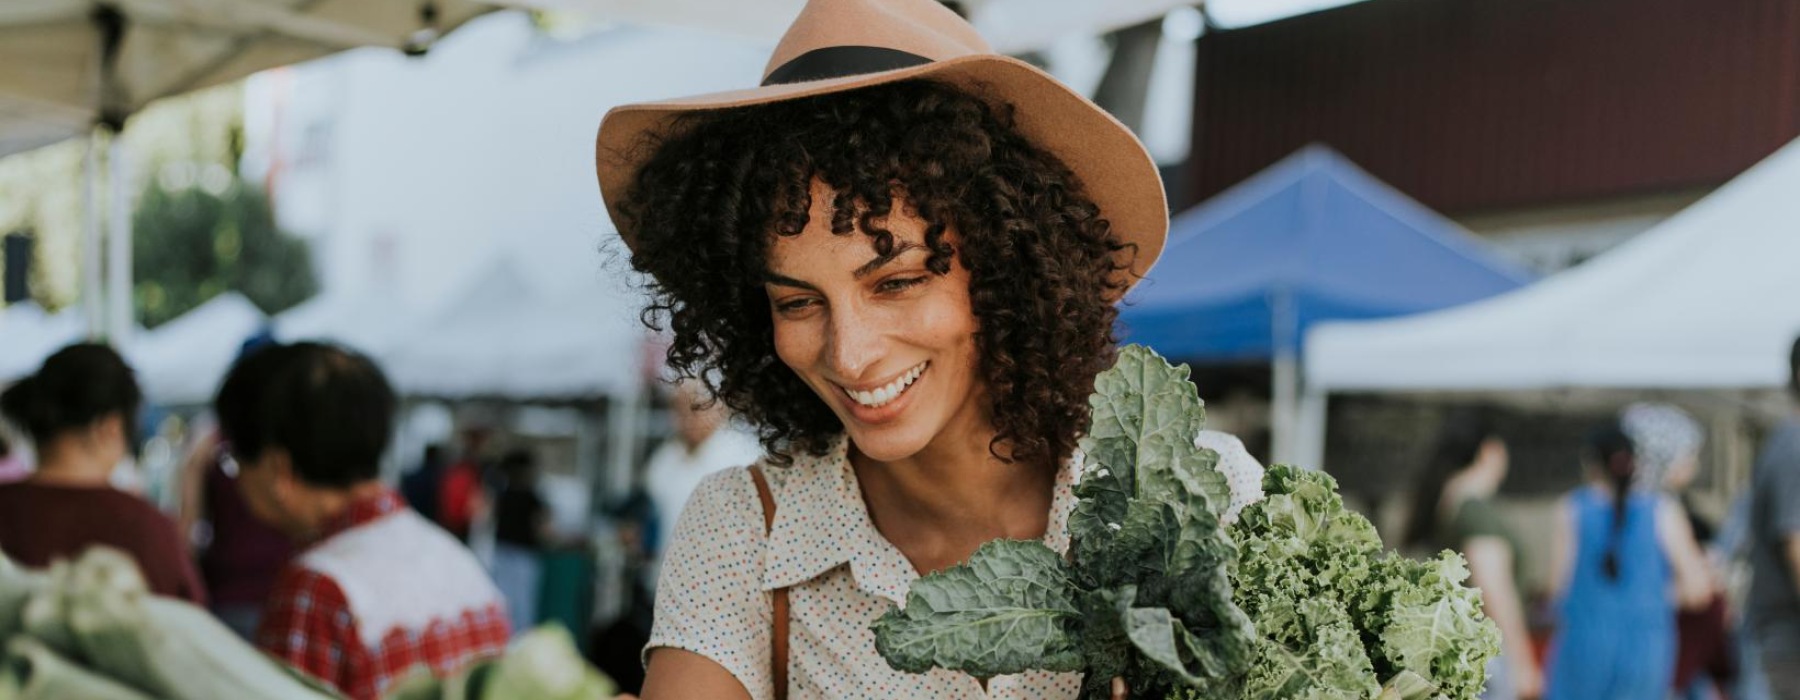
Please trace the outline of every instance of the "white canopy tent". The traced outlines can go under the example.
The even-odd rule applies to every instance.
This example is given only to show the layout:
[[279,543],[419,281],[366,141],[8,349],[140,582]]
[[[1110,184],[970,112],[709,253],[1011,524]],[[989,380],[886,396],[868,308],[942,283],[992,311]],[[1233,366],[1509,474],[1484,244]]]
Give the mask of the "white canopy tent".
[[48,313],[31,301],[0,308],[0,354],[0,384],[8,383],[36,371],[43,360],[56,350],[81,338],[86,324],[78,310],[70,309],[54,314]]
[[493,7],[469,0],[21,0],[0,3],[0,156],[85,134],[96,123],[122,120],[157,99],[239,79],[255,72],[365,45],[421,49],[438,36]]
[[219,383],[235,361],[245,341],[266,328],[266,316],[250,300],[235,292],[226,291],[175,319],[137,336],[128,346],[126,356],[134,368],[147,399],[161,405],[186,406],[206,404],[213,398]]
[[641,303],[625,296],[629,293],[597,281],[584,281],[567,290],[539,291],[517,262],[504,259],[477,278],[460,299],[447,305],[441,314],[417,326],[403,341],[377,354],[397,388],[407,395],[447,398],[580,399],[637,394],[643,365],[641,357],[646,336],[634,313]]
[[361,352],[378,356],[420,323],[418,317],[391,297],[368,297],[326,292],[275,316],[271,321],[273,335],[282,342],[321,340],[342,344]]
[[98,185],[102,136],[122,129],[128,117],[155,100],[239,79],[256,72],[362,46],[387,46],[412,52],[423,51],[444,33],[494,8],[474,0],[10,0],[0,5],[0,157],[85,134],[92,138],[86,164],[87,179],[82,301],[90,335],[106,334],[126,343],[132,328],[130,302],[130,194],[124,181],[126,155],[118,139],[112,140],[109,158],[111,193],[103,264]]
[[1800,140],[1786,146],[1670,220],[1583,265],[1516,292],[1444,311],[1387,321],[1321,324],[1308,335],[1305,360],[1311,457],[1321,456],[1324,395],[1336,391],[1509,391],[1576,387],[1697,390],[1775,388],[1787,381],[1786,353],[1800,330]]

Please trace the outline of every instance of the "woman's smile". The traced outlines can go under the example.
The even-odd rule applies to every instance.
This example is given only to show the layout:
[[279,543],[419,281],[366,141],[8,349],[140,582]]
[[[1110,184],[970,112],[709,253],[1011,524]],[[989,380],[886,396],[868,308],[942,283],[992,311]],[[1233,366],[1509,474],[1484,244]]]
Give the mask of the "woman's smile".
[[913,393],[911,389],[921,380],[931,362],[921,362],[891,381],[869,388],[858,389],[843,384],[839,384],[844,399],[848,399],[847,408],[856,420],[866,423],[878,423],[893,419],[903,411]]

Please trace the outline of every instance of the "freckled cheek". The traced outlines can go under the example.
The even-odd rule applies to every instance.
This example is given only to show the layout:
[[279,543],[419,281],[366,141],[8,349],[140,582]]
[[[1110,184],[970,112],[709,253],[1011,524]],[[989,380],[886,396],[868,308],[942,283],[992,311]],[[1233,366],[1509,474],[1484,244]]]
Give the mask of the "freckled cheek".
[[809,377],[809,370],[816,365],[822,346],[822,341],[817,330],[807,325],[775,319],[773,329],[773,342],[776,353],[781,362],[805,379]]

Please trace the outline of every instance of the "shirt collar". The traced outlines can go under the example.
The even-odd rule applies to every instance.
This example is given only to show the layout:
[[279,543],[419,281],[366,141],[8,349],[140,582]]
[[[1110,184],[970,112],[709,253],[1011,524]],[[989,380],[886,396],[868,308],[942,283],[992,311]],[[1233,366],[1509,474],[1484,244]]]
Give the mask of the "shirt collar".
[[313,541],[322,541],[350,529],[382,518],[405,508],[405,503],[401,496],[390,488],[383,488],[378,492],[353,501],[343,511],[326,521]]
[[[766,591],[789,587],[821,576],[837,566],[848,564],[856,586],[865,593],[902,604],[907,591],[919,574],[901,552],[882,536],[872,524],[854,471],[848,459],[848,438],[840,436],[823,455],[796,455],[792,466],[764,469],[778,505],[766,554],[763,586]],[[1068,547],[1067,520],[1076,503],[1072,491],[1081,461],[1079,453],[1064,463],[1057,473],[1048,529],[1043,541],[1055,551],[1066,554]]]

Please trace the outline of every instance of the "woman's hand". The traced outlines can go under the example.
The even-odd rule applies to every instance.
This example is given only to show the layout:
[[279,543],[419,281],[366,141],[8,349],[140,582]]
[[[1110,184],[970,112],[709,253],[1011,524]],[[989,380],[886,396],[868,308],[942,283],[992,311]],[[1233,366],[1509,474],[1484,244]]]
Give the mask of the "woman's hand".
[[1111,696],[1112,700],[1127,700],[1129,693],[1128,688],[1126,683],[1122,677],[1115,677],[1112,681],[1112,692]]

